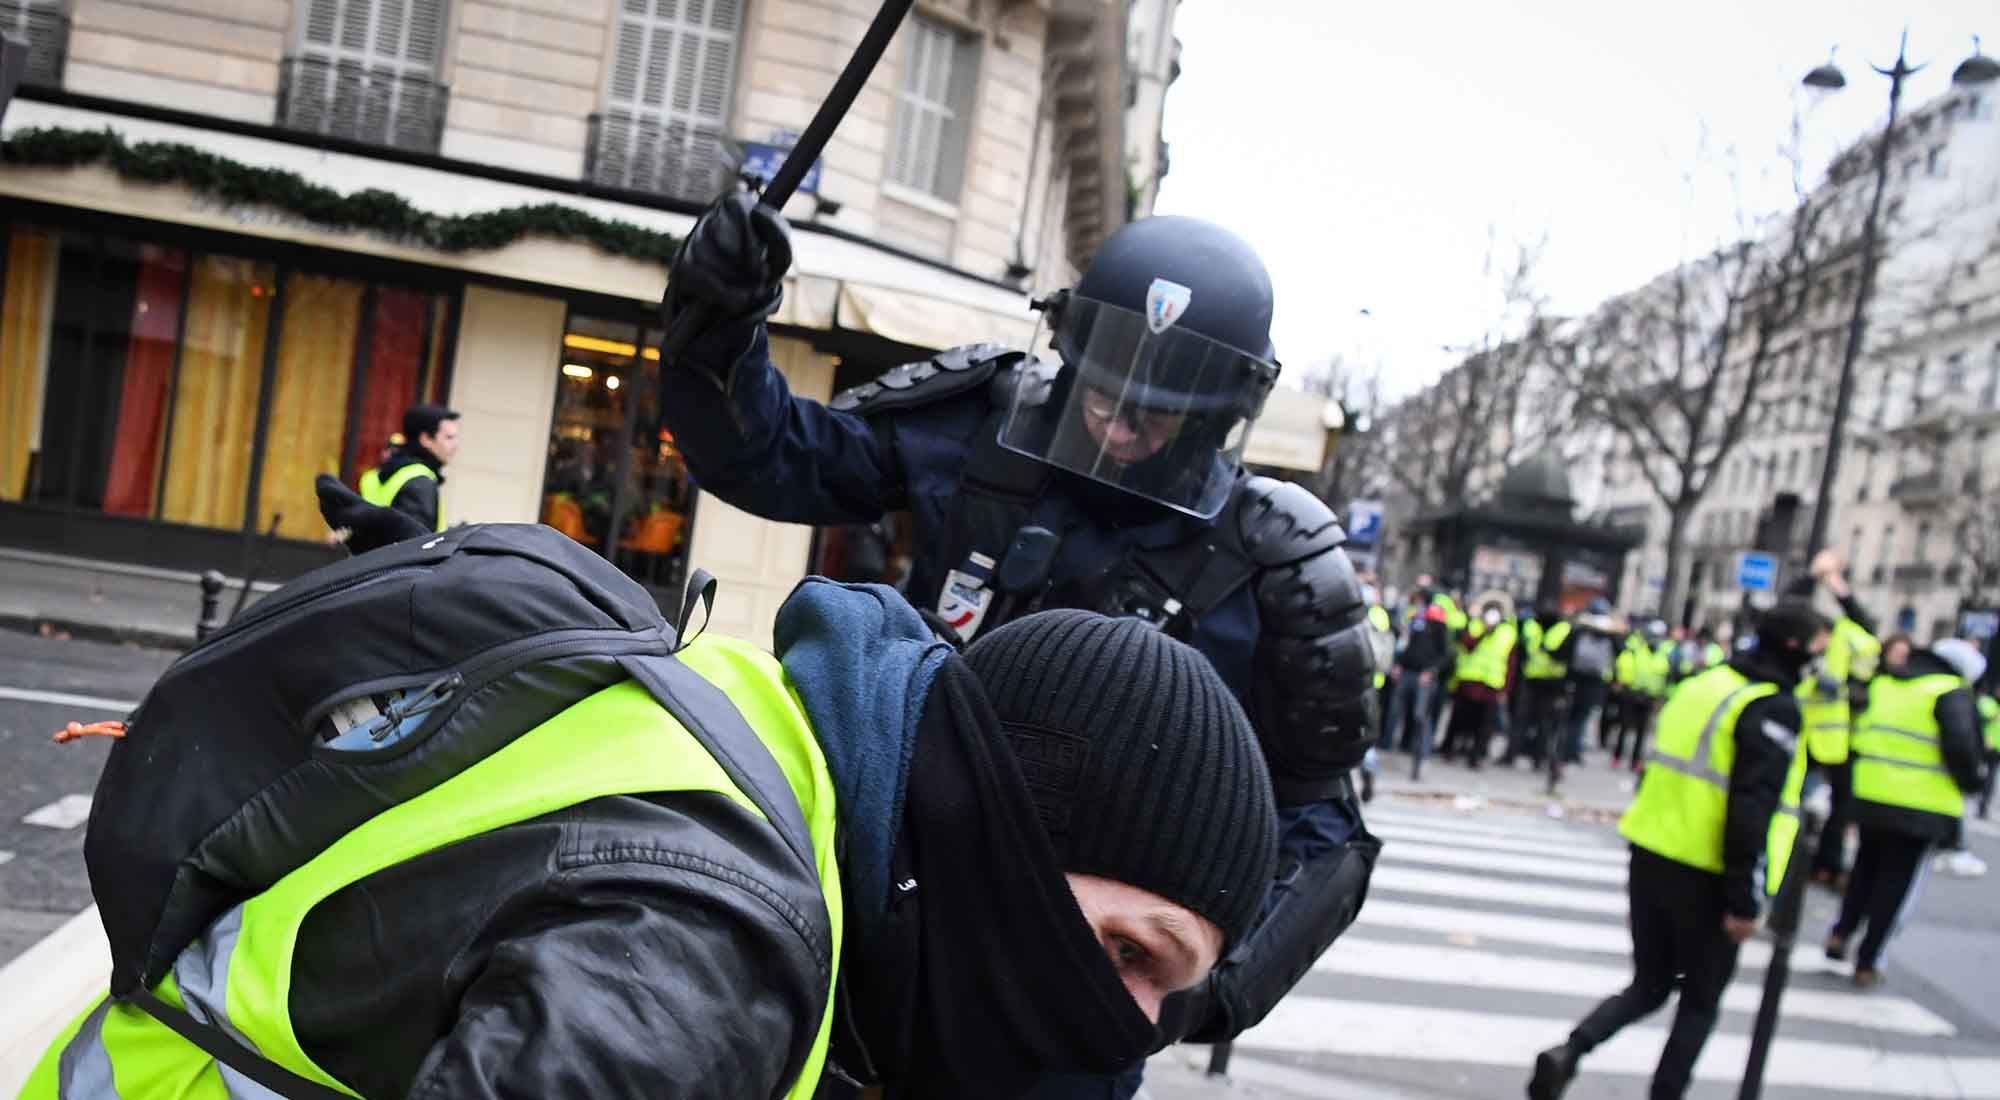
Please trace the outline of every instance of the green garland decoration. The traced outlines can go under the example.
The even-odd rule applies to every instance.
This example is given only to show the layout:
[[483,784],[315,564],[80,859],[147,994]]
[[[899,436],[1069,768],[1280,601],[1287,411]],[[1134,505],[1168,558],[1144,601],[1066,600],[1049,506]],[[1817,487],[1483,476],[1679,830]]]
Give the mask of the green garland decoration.
[[670,260],[678,241],[674,236],[628,222],[603,219],[559,203],[529,204],[469,215],[440,215],[423,211],[394,193],[372,187],[344,194],[286,170],[249,166],[186,144],[155,142],[128,143],[116,131],[46,127],[21,129],[0,142],[0,163],[33,167],[75,167],[104,162],[124,179],[147,183],[184,185],[197,194],[231,205],[268,205],[327,229],[374,234],[450,254],[497,249],[533,234],[586,242],[612,254],[664,264]]

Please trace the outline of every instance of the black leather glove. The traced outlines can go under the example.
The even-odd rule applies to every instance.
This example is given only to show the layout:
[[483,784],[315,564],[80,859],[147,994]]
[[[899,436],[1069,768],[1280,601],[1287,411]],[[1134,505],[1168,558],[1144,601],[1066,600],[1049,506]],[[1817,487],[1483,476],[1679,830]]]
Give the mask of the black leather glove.
[[782,280],[792,261],[788,224],[780,212],[760,205],[751,193],[739,191],[723,196],[703,214],[680,245],[671,264],[662,310],[666,349],[670,352],[684,351],[691,342],[717,326],[764,320],[776,310],[782,298]]
[[322,516],[331,529],[350,531],[345,542],[351,553],[359,554],[411,538],[431,533],[415,518],[397,510],[371,504],[337,478],[323,473],[316,478],[315,487]]

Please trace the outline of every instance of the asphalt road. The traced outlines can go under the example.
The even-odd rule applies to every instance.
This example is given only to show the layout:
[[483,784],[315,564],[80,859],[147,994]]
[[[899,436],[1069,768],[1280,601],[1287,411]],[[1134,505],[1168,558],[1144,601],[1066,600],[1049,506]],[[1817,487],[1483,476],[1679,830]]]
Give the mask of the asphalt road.
[[123,717],[121,704],[135,702],[174,657],[172,653],[124,645],[47,638],[0,630],[0,964],[16,955],[92,901],[82,859],[83,825],[39,825],[22,819],[54,805],[68,810],[78,803],[60,804],[65,797],[91,794],[110,743],[97,737],[57,746],[49,735],[68,721]]

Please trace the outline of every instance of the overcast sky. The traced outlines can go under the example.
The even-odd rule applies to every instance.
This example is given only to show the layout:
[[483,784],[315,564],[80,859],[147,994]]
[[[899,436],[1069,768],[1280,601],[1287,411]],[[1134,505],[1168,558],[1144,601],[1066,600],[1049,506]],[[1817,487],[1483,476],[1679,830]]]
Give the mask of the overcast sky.
[[[1392,394],[1423,386],[1455,358],[1440,346],[1478,341],[1498,310],[1497,281],[1482,273],[1490,226],[1502,245],[1546,238],[1538,282],[1558,311],[1581,312],[1726,234],[1735,216],[1720,152],[1733,146],[1755,206],[1783,205],[1790,173],[1777,152],[1802,109],[1807,160],[1817,174],[1829,154],[1880,122],[1889,83],[1866,69],[1869,59],[1887,66],[1907,20],[1912,60],[1932,63],[1906,86],[1905,109],[1941,93],[1977,31],[2000,50],[2000,5],[1990,0],[1698,0],[1643,5],[1579,0],[1405,4],[1340,0],[1183,0],[1176,23],[1184,70],[1167,97],[1164,127],[1172,158],[1156,211],[1209,217],[1246,236],[1269,264],[1277,291],[1276,345],[1289,380],[1333,356],[1381,362]],[[1837,45],[1848,88],[1813,104],[1797,91],[1799,78]],[[1709,157],[1693,189],[1685,179],[1705,134]]]

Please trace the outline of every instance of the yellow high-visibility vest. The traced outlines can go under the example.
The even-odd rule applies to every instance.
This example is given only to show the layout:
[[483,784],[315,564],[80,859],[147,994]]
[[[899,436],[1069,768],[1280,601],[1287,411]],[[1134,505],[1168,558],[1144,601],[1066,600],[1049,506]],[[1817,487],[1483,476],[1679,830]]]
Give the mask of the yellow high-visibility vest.
[[1868,706],[1852,739],[1854,797],[1860,800],[1955,818],[1963,817],[1963,793],[1945,765],[1934,708],[1944,695],[1967,686],[1962,678],[1949,674],[1936,674],[1907,679],[1889,675],[1878,676],[1870,685]]
[[[1655,740],[1637,796],[1620,821],[1620,832],[1629,842],[1677,862],[1715,873],[1721,873],[1730,775],[1733,766],[1737,721],[1750,702],[1777,694],[1777,686],[1768,682],[1753,682],[1726,663],[1684,681],[1660,713]],[[1774,896],[1781,884],[1800,825],[1799,800],[1805,772],[1805,755],[1792,746],[1792,764],[1767,833],[1765,890]]]
[[[358,491],[365,501],[380,507],[391,507],[400,491],[411,481],[420,478],[438,479],[436,473],[421,462],[412,462],[400,468],[386,480],[380,477],[379,468],[371,468],[359,478]],[[439,531],[445,530],[442,491],[440,487],[434,528]]]
[[[365,821],[311,860],[223,916],[183,953],[153,991],[161,999],[232,1034],[254,1053],[302,1077],[349,1095],[359,1095],[316,1064],[298,1042],[290,1013],[293,945],[308,914],[326,897],[372,874],[477,834],[607,795],[705,791],[763,814],[697,737],[638,684],[629,680],[596,692],[440,785]],[[820,747],[775,658],[744,643],[704,635],[676,656],[733,702],[760,744],[731,744],[732,752],[768,751],[778,764],[806,822],[831,931],[825,1010],[800,1074],[785,1093],[789,1100],[809,1100],[817,1091],[830,1037],[843,925],[839,875],[835,860],[835,791]],[[272,1095],[260,1087],[240,1093],[234,1071],[226,1079],[212,1058],[134,1005],[102,998],[63,1031],[28,1079],[21,1100],[235,1100]]]

